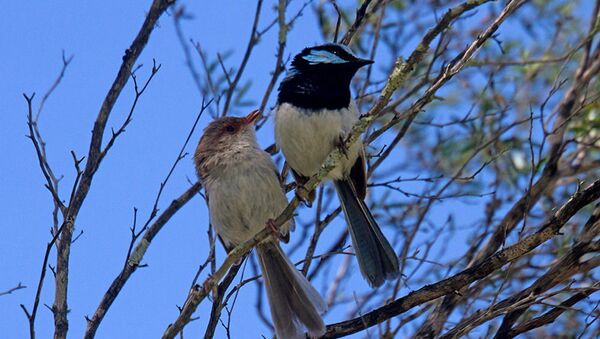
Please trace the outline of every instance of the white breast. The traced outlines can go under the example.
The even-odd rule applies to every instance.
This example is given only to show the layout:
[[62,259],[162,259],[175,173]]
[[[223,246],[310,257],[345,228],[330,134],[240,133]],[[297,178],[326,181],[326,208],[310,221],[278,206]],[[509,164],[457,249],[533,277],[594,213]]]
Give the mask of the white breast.
[[[341,136],[343,137],[350,131],[352,126],[358,119],[358,112],[353,102],[348,109],[332,110],[325,109],[309,113],[304,109],[299,108],[288,103],[284,103],[276,107],[275,126],[275,140],[285,156],[288,163],[296,172],[304,176],[311,176],[317,172],[327,156],[336,146]],[[348,151],[348,158],[343,157],[336,168],[329,173],[327,179],[339,179],[346,175],[355,161],[363,144],[357,141]]]

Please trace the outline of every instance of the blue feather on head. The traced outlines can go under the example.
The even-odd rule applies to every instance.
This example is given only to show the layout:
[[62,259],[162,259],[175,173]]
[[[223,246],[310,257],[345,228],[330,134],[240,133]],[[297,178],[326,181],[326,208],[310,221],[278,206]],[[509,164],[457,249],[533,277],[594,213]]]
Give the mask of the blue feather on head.
[[313,65],[322,63],[337,64],[346,63],[350,61],[346,60],[335,54],[325,50],[311,50],[309,54],[302,57],[305,60],[309,62],[309,64]]
[[306,48],[293,59],[292,64],[292,68],[301,68],[304,66],[327,65],[341,65],[354,63],[362,59],[358,58],[347,46],[339,44],[329,43],[321,45]]

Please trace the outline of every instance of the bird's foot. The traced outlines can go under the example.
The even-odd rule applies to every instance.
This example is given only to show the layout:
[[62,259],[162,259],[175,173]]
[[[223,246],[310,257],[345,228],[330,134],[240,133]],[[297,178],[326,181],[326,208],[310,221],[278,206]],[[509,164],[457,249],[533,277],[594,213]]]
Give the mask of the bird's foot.
[[299,200],[303,202],[308,208],[312,207],[312,202],[314,201],[315,197],[315,191],[309,191],[302,185],[298,183],[295,190],[295,193]]
[[343,135],[339,135],[338,139],[335,144],[336,146],[340,151],[346,158],[347,159],[349,159],[348,151],[349,151],[348,147],[346,147],[345,143],[345,139]]
[[280,232],[279,228],[276,224],[274,219],[268,219],[266,223],[267,228],[270,230],[274,238],[281,240],[283,239],[283,235]]

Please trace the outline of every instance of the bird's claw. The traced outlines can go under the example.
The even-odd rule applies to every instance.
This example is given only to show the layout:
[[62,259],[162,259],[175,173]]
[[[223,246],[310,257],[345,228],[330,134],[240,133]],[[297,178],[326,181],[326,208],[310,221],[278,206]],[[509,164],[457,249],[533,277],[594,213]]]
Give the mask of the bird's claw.
[[312,203],[314,199],[314,191],[308,191],[303,185],[297,184],[295,191],[295,193],[299,200],[303,202],[308,208],[312,207]]
[[266,223],[267,228],[270,230],[274,238],[281,240],[283,239],[283,235],[280,232],[278,227],[273,219],[269,219]]

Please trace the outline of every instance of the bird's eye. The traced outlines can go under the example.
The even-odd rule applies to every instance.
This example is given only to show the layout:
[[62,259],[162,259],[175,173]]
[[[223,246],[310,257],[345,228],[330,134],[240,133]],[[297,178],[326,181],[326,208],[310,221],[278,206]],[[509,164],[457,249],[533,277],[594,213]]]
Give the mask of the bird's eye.
[[227,125],[229,126],[226,126],[226,131],[230,133],[236,132],[235,131],[235,127],[231,125]]

